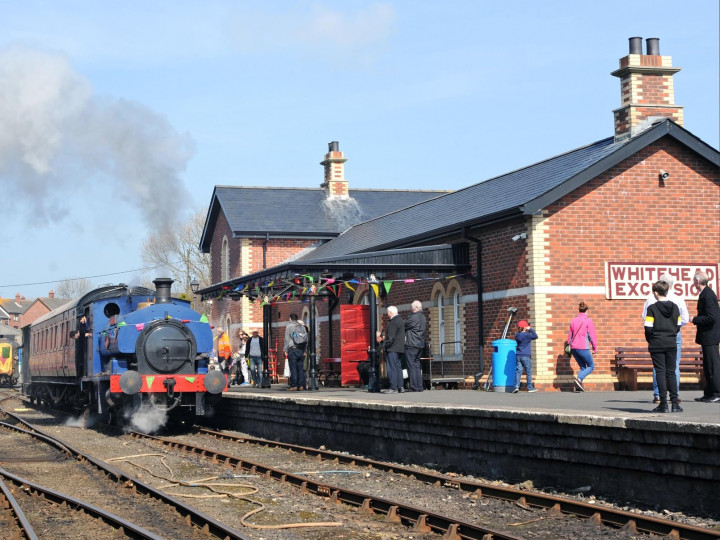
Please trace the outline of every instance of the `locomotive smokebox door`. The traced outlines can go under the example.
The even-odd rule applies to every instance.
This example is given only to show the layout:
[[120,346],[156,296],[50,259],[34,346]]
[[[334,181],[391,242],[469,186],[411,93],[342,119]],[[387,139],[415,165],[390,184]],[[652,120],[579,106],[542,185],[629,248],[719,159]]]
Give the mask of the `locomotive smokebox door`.
[[138,338],[136,348],[138,363],[138,372],[144,374],[155,374],[190,373],[194,371],[194,362],[197,352],[197,345],[194,335],[183,323],[172,319],[164,319],[154,321],[146,325]]

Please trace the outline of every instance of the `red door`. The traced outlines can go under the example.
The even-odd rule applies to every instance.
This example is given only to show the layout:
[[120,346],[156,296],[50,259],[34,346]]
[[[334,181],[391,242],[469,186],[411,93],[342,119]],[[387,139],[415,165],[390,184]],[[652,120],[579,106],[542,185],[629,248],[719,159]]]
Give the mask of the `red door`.
[[368,305],[340,305],[341,322],[341,385],[358,385],[360,381],[357,366],[358,362],[367,360],[368,355],[370,322]]

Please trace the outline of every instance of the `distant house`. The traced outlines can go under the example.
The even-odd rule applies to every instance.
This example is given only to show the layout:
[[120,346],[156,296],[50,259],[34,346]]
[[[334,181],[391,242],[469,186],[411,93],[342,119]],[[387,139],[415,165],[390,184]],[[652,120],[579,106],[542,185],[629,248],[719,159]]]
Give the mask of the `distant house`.
[[55,293],[51,290],[47,297],[42,297],[30,300],[27,299],[18,292],[14,299],[0,299],[0,323],[5,313],[7,315],[8,324],[15,328],[20,328],[31,323],[41,316],[61,306],[70,301],[69,299],[65,299],[55,298]]
[[[612,74],[620,79],[621,105],[614,112],[614,135],[477,184],[362,221],[331,240],[320,243],[291,260],[268,262],[265,269],[213,275],[214,285],[202,291],[203,298],[227,302],[233,293],[255,288],[254,297],[280,298],[277,284],[287,285],[292,275],[322,280],[336,288],[352,285],[353,294],[336,294],[340,303],[366,303],[369,278],[387,286],[380,290],[380,306],[397,305],[405,316],[413,300],[421,299],[429,325],[429,353],[437,359],[442,353],[463,359],[463,376],[468,384],[479,367],[487,374],[493,351],[493,342],[500,338],[511,307],[517,308],[517,318],[528,319],[540,337],[532,343],[534,383],[543,390],[571,389],[577,365],[563,354],[563,345],[580,300],[585,301],[597,328],[599,344],[594,373],[584,381],[587,389],[610,390],[619,384],[613,364],[616,346],[645,347],[641,309],[653,283],[665,270],[676,276],[675,291],[687,299],[692,314],[697,293],[691,279],[698,268],[709,274],[712,288],[718,290],[720,247],[720,153],[683,127],[683,109],[674,103],[673,75],[679,70],[668,56],[660,56],[658,39],[649,39],[647,53],[643,55],[641,38],[631,38],[629,53]],[[316,303],[318,358],[340,350],[341,314],[326,303]],[[271,321],[279,336],[290,312],[300,313],[306,321],[307,303],[272,301]],[[683,328],[684,343],[693,344],[695,330],[692,326]],[[432,266],[424,267],[437,254],[437,279],[432,279]],[[275,213],[272,217],[282,225],[288,219]],[[447,246],[469,257],[455,258]],[[450,276],[453,264],[464,271]],[[697,382],[697,377],[684,377],[682,382]],[[415,276],[408,261],[417,261]],[[515,327],[513,323],[507,336],[513,339]]]
[[[336,237],[355,224],[443,195],[448,191],[350,189],[345,173],[346,159],[337,142],[332,142],[321,164],[324,168],[324,180],[320,188],[220,186],[214,188],[200,245],[202,252],[211,254],[211,275],[213,283],[222,283],[236,277],[251,274],[295,258]],[[218,299],[212,303],[212,323],[229,329],[242,326],[247,329],[262,327],[262,311],[245,298],[238,302]],[[236,332],[231,332],[232,338],[236,339]]]

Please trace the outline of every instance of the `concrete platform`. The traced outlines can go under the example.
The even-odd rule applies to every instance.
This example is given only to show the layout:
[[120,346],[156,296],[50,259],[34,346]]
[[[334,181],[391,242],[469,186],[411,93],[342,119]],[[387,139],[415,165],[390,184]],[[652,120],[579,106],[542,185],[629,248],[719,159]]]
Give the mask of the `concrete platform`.
[[365,403],[442,406],[457,408],[475,408],[483,410],[536,412],[553,413],[570,417],[594,416],[613,419],[613,425],[619,425],[625,420],[635,421],[668,422],[683,424],[710,424],[720,435],[720,404],[695,403],[694,398],[702,396],[702,390],[680,392],[684,413],[662,414],[650,412],[658,405],[652,403],[652,392],[648,390],[639,391],[581,392],[540,392],[529,394],[521,390],[518,394],[464,390],[446,390],[440,389],[394,394],[371,393],[359,388],[321,388],[317,391],[288,392],[286,384],[277,384],[268,389],[232,386],[224,395],[244,394],[273,395],[289,397],[298,400],[312,399],[333,401],[342,400]]
[[237,430],[267,438],[349,452],[402,463],[431,464],[437,468],[511,482],[532,481],[536,487],[555,487],[568,490],[589,487],[591,493],[622,503],[628,502],[701,514],[720,516],[720,405],[694,402],[700,391],[681,392],[683,414],[653,414],[652,392],[568,392],[506,393],[465,390],[427,390],[420,393],[376,394],[357,388],[322,388],[318,391],[290,392],[281,384],[268,389],[235,386],[225,393],[211,422],[217,427]]

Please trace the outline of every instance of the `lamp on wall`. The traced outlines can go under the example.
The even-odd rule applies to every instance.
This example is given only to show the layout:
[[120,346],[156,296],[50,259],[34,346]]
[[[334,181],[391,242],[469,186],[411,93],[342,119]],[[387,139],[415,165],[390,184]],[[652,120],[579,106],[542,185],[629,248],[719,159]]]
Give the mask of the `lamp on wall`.
[[523,240],[527,238],[527,234],[524,232],[522,233],[516,234],[516,235],[512,237],[512,241],[515,242],[517,242],[519,240],[523,239]]
[[664,170],[660,170],[658,174],[660,187],[664,187],[665,183],[665,181],[669,178],[670,174],[666,171]]

